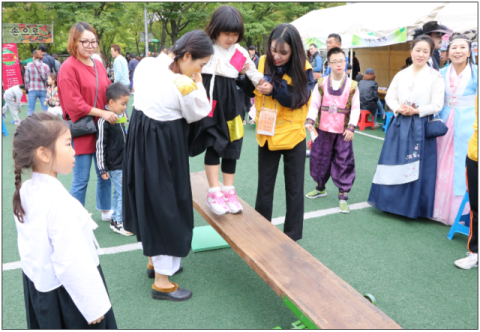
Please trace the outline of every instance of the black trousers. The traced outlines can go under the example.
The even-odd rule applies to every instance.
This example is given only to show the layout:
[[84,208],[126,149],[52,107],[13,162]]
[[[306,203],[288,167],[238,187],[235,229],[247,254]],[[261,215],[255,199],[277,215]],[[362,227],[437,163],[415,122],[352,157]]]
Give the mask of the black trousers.
[[304,211],[304,185],[306,145],[305,139],[290,150],[269,151],[267,141],[263,147],[259,147],[258,154],[258,185],[255,209],[270,222],[272,217],[274,190],[277,174],[281,156],[283,155],[286,196],[286,215],[284,227],[284,233],[293,240],[296,241],[302,238]]
[[467,246],[469,251],[473,253],[478,253],[478,162],[471,160],[467,155],[466,164],[466,169],[467,185],[469,196],[469,200],[471,209],[470,226],[470,232]]

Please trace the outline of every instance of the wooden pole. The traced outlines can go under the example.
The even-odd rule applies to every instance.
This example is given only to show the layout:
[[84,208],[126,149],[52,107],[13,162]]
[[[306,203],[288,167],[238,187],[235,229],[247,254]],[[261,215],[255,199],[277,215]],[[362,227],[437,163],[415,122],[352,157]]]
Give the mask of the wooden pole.
[[391,52],[390,54],[391,48],[391,47],[389,44],[388,51],[388,64],[387,81],[387,86],[386,86],[388,89],[390,82],[390,58]]

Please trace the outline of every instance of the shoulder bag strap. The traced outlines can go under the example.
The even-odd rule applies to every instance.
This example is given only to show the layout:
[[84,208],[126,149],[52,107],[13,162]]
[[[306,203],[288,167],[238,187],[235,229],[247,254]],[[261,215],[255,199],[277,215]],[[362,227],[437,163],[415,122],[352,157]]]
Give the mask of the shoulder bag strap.
[[41,79],[45,86],[46,87],[48,88],[48,85],[42,76],[41,73],[35,63],[35,60],[32,61],[32,62],[37,70],[37,72],[38,72]]
[[98,93],[98,76],[96,64],[94,59],[92,57],[91,59],[93,62],[95,70],[96,82],[96,91],[94,103],[94,108],[96,108],[96,105]]

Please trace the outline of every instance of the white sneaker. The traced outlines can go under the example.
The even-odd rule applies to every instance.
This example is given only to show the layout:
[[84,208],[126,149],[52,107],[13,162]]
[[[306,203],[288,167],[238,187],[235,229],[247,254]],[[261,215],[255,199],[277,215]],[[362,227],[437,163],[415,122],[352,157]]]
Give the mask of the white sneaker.
[[14,124],[15,125],[17,126],[20,125],[21,121],[20,119],[19,121],[15,121]]
[[107,221],[111,221],[112,217],[114,211],[112,210],[111,210],[107,212],[106,213],[102,211],[102,220]]
[[217,190],[219,191],[209,192],[207,193],[207,197],[206,202],[207,206],[209,206],[213,213],[217,214],[218,215],[223,215],[229,212],[230,212],[229,208],[226,204],[224,198],[224,196],[221,190]]
[[242,206],[238,201],[236,195],[236,191],[233,189],[229,189],[225,192],[223,192],[225,200],[225,202],[229,209],[230,213],[231,213],[235,214],[243,211],[243,207]]
[[467,252],[467,257],[455,261],[454,264],[458,267],[464,269],[470,269],[474,267],[478,267],[478,254],[476,253]]
[[123,226],[123,222],[122,224],[117,224],[116,222],[112,221],[111,220],[110,227],[110,228],[115,232],[125,236],[130,236],[134,235],[134,234],[130,232],[125,230]]

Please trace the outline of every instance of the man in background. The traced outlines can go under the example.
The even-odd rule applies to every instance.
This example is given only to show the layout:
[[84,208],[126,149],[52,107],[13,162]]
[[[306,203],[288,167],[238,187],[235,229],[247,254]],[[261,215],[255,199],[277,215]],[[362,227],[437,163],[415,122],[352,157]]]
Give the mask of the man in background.
[[61,65],[60,61],[58,59],[58,55],[56,54],[52,54],[52,56],[55,61],[55,70],[57,74],[58,75]]
[[312,43],[309,47],[310,55],[311,53],[310,62],[311,66],[312,66],[314,78],[316,80],[322,76],[322,59],[319,53],[317,45]]
[[[327,41],[327,52],[331,49],[335,47],[341,48],[341,36],[335,33],[332,33],[328,36]],[[324,73],[323,77],[330,75],[331,69],[328,65],[328,58],[324,63]],[[345,53],[345,59],[346,63],[349,63],[349,59],[347,55]],[[347,66],[345,66],[345,73],[347,70]],[[314,77],[315,79],[315,74]]]
[[249,48],[248,53],[249,51],[250,57],[251,59],[254,63],[257,69],[258,69],[259,59],[255,52],[256,52],[256,47],[253,45],[252,44]]
[[356,78],[361,69],[360,70],[360,65],[358,59],[356,58],[356,54],[354,50],[353,53],[353,63],[352,74],[351,78],[354,79]]
[[45,45],[41,44],[40,46],[39,44],[38,50],[42,55],[43,57],[42,62],[48,65],[50,68],[51,73],[55,73],[58,74],[58,73],[55,69],[55,59],[51,56],[48,54],[47,49]]
[[138,64],[138,60],[135,58],[135,54],[132,54],[131,56],[131,60],[128,65],[129,72],[129,76],[131,87],[132,89],[133,87],[133,82],[134,72]]
[[114,59],[113,67],[114,73],[114,83],[118,82],[124,85],[128,88],[130,87],[129,75],[128,66],[127,60],[121,55],[121,49],[119,45],[115,44],[111,46],[111,54]]

